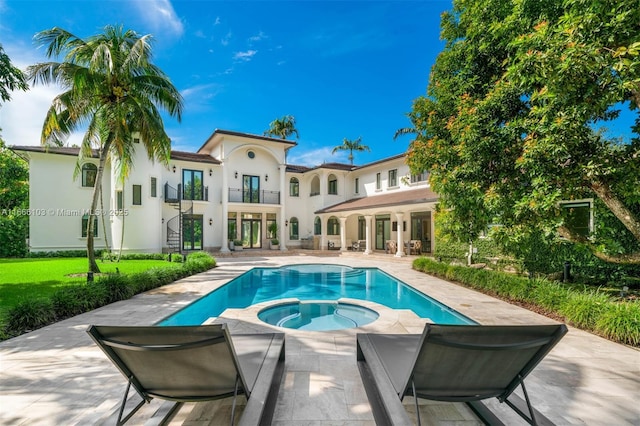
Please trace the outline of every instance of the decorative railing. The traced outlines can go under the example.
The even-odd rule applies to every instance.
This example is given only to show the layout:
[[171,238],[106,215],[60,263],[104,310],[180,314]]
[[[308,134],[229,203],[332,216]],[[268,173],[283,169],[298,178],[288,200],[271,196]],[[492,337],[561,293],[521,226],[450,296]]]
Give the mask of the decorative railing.
[[246,190],[235,188],[229,188],[229,202],[244,203],[274,204],[280,204],[280,191],[253,190]]
[[194,196],[190,194],[184,194],[182,189],[182,185],[179,183],[177,188],[172,187],[167,183],[165,183],[164,188],[164,199],[166,203],[177,203],[180,199],[184,200],[201,201],[209,201],[209,195],[208,186],[204,187],[202,192],[201,197],[197,197],[201,194],[193,194]]

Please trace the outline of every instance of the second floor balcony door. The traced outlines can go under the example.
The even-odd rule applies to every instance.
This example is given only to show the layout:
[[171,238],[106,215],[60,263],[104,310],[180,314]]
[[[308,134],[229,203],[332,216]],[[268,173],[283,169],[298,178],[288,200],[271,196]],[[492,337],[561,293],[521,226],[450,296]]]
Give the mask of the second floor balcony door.
[[260,203],[260,180],[259,176],[243,175],[243,203]]
[[196,170],[189,170],[185,169],[183,172],[183,199],[188,200],[204,200],[203,193],[203,172]]

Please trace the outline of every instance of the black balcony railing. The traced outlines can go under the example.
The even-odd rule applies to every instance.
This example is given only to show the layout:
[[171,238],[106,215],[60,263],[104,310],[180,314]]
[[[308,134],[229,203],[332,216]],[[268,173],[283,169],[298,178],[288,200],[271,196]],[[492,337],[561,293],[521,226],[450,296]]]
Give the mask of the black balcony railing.
[[253,190],[246,190],[235,188],[229,188],[229,202],[244,203],[274,204],[280,204],[280,191]]
[[[182,186],[181,184],[178,184],[178,188],[174,188],[167,183],[165,183],[164,190],[164,199],[166,203],[176,203],[180,199],[185,200],[200,201],[209,201],[209,195],[208,186],[203,187],[201,193],[197,192],[191,192],[183,193]],[[182,197],[180,198],[180,194]]]

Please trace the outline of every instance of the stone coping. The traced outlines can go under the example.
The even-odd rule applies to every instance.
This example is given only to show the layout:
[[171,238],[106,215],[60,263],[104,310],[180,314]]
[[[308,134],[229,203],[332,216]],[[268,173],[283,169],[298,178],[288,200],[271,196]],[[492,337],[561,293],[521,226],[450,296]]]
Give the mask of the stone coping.
[[[311,337],[315,335],[328,334],[354,335],[361,333],[382,332],[402,326],[402,328],[423,331],[425,322],[433,322],[428,319],[422,318],[409,309],[394,309],[371,301],[349,298],[340,298],[336,300],[301,300],[297,298],[283,298],[270,301],[260,302],[245,308],[230,308],[223,311],[219,317],[212,317],[205,321],[204,324],[237,322],[243,322],[242,332],[284,332],[288,335],[293,335],[303,337]],[[335,330],[325,330],[321,331],[303,330],[280,327],[266,323],[259,319],[258,315],[263,309],[296,302],[309,303],[325,303],[332,302],[343,303],[365,307],[378,313],[379,317],[373,321],[362,326]]]

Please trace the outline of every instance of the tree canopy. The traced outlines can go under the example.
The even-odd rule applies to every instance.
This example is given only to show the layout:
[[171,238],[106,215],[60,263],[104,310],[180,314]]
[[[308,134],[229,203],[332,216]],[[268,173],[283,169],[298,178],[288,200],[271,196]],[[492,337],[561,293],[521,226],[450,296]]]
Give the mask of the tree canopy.
[[282,117],[274,120],[270,124],[268,129],[264,133],[265,136],[274,136],[283,139],[285,139],[294,134],[299,139],[299,134],[295,122],[295,118],[291,115],[286,115]]
[[[558,232],[570,241],[586,245],[599,257],[608,261],[640,263],[640,118],[638,111],[640,96],[640,12],[636,0],[612,0],[597,2],[582,0],[454,0],[453,10],[442,15],[441,34],[446,43],[432,70],[426,96],[417,98],[409,115],[416,137],[410,144],[408,159],[412,171],[430,170],[430,183],[452,218],[450,232],[465,240],[473,240],[493,221],[503,225],[502,231],[516,235],[535,229],[549,234]],[[595,198],[617,219],[631,245],[607,244],[605,232],[594,232],[586,238],[566,226],[567,214],[560,201]],[[613,139],[599,129],[618,117],[621,109],[630,109],[635,117],[630,140]]]
[[28,163],[6,147],[4,142],[0,137],[0,210],[4,212],[12,209],[27,208],[28,204],[28,184],[29,182]]
[[13,65],[9,57],[5,52],[1,44],[0,45],[0,100],[4,102],[10,100],[11,96],[10,92],[16,90],[20,90],[24,91],[28,90],[28,86],[26,82],[26,77],[22,71]]
[[[132,164],[134,145],[134,136],[138,136],[150,159],[168,163],[172,143],[165,131],[160,109],[167,111],[170,115],[180,120],[183,106],[182,97],[166,75],[151,62],[151,35],[142,36],[131,30],[126,30],[118,26],[105,26],[103,33],[83,39],[61,28],[55,28],[37,33],[35,41],[46,48],[46,54],[49,58],[62,56],[63,61],[40,63],[29,67],[27,71],[29,82],[46,84],[57,83],[64,88],[64,92],[55,97],[44,121],[41,142],[45,145],[61,145],[73,131],[87,129],[82,141],[80,157],[76,167],[76,173],[83,159],[92,155],[92,149],[98,149],[99,163],[92,199],[91,216],[96,210],[104,168],[107,158],[118,162],[121,177],[125,177]],[[98,272],[93,246],[93,220],[87,220],[87,247],[90,271]]]
[[339,151],[349,151],[348,159],[350,160],[350,164],[353,165],[354,156],[353,153],[355,151],[362,152],[366,151],[370,151],[370,147],[361,143],[361,137],[359,137],[354,140],[350,140],[346,138],[343,139],[343,143],[333,148],[332,153],[333,154]]

